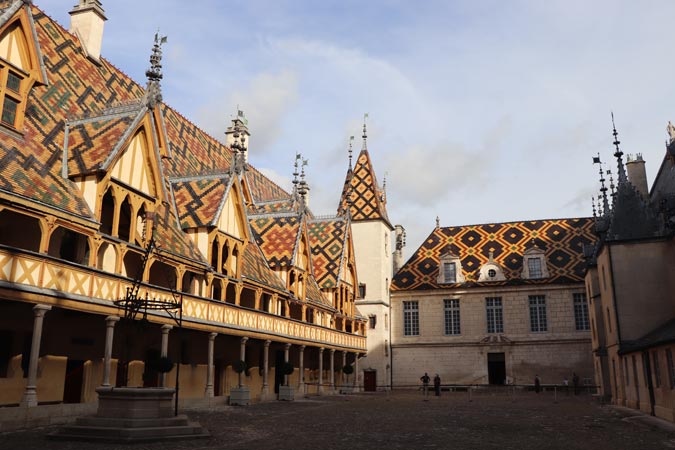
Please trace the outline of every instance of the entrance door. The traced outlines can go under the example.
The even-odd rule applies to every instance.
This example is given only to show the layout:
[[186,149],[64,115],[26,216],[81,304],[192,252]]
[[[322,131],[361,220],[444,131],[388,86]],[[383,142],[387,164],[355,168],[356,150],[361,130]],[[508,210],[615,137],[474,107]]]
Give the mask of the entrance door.
[[506,375],[505,362],[505,353],[488,353],[488,378],[489,384],[501,385],[505,384]]
[[375,392],[377,387],[376,382],[376,373],[378,373],[374,370],[370,370],[368,371],[364,371],[364,391],[373,392]]
[[66,369],[66,374],[65,379],[63,403],[80,403],[81,401],[82,388],[83,384],[83,377],[84,361],[80,360],[74,360],[68,359]]

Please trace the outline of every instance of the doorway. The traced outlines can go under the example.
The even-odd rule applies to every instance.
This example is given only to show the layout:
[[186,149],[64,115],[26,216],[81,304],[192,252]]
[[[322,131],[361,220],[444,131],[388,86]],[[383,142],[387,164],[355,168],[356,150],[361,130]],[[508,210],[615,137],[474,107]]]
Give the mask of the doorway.
[[505,384],[506,377],[505,358],[505,353],[488,353],[488,380],[489,384],[497,385],[501,385]]
[[66,372],[64,388],[63,403],[80,403],[81,401],[83,383],[84,361],[82,360],[75,360],[67,359]]
[[376,379],[376,370],[364,370],[364,391],[369,392],[375,392],[377,388]]

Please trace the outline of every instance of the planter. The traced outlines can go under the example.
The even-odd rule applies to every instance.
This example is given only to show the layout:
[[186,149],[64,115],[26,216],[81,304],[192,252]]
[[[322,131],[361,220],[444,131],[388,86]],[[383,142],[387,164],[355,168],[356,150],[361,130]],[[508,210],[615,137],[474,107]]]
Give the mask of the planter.
[[294,388],[290,386],[285,386],[281,385],[283,386],[279,386],[279,389],[278,400],[283,401],[293,401],[294,399]]
[[250,405],[251,399],[250,391],[248,386],[243,386],[241,387],[231,388],[230,393],[229,405],[236,405],[245,406]]

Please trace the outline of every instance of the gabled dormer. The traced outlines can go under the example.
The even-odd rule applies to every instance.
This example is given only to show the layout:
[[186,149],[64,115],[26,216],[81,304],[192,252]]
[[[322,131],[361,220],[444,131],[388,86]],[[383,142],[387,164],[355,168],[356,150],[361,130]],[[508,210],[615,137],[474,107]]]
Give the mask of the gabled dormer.
[[31,90],[36,83],[46,84],[47,80],[42,63],[42,56],[37,42],[35,28],[30,7],[21,1],[15,1],[3,15],[3,18],[9,17],[6,22],[0,25],[0,125],[7,130],[22,133],[25,110],[28,96]]
[[549,278],[550,276],[548,269],[545,255],[545,251],[534,243],[524,252],[523,259],[523,268],[521,274],[521,278],[526,279],[540,279]]
[[448,251],[439,257],[439,273],[437,281],[440,284],[448,284],[465,283],[465,277],[462,268],[461,260],[459,256],[451,251]]

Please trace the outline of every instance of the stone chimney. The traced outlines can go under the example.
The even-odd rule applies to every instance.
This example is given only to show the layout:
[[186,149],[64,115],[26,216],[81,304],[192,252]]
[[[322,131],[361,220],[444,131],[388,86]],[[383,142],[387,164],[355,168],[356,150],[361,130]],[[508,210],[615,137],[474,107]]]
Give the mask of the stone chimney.
[[70,31],[78,37],[87,56],[97,62],[99,62],[101,51],[104,23],[107,19],[105,16],[100,0],[79,0],[79,4],[73,7],[69,14],[71,15],[71,22]]
[[646,174],[645,162],[643,159],[641,154],[637,154],[634,158],[630,154],[627,159],[628,159],[626,166],[628,178],[630,182],[642,196],[645,200],[649,198],[649,191]]
[[226,137],[225,144],[232,149],[235,139],[234,134],[238,130],[240,143],[244,149],[243,156],[244,154],[244,162],[248,162],[248,150],[250,134],[248,130],[248,121],[245,116],[243,111],[237,109],[237,116],[232,120],[232,124],[225,133]]
[[401,225],[395,225],[395,250],[393,256],[393,272],[395,275],[403,265],[403,249],[406,244],[406,233],[404,227]]

